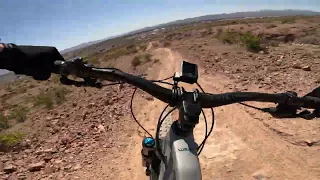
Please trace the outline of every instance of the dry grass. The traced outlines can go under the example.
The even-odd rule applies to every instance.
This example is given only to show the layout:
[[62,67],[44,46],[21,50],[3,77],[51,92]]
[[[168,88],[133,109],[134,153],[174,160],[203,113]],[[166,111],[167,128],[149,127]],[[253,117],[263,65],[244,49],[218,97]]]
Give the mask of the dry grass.
[[25,121],[27,119],[27,115],[29,111],[27,108],[19,105],[15,107],[10,111],[9,117],[8,115],[8,119],[14,119],[18,122],[20,122],[20,123]]
[[137,48],[135,47],[137,46],[131,46],[128,48],[127,46],[126,48],[114,49],[110,50],[109,53],[106,54],[105,59],[107,60],[112,59],[116,59],[122,56],[127,55],[133,54],[138,52]]
[[9,128],[8,119],[1,111],[0,113],[0,129],[5,129]]
[[167,47],[171,46],[171,42],[167,41],[166,40],[163,44],[164,47]]
[[145,43],[144,45],[140,45],[139,49],[142,51],[146,51],[147,47],[147,45]]
[[161,59],[154,59],[154,63],[158,63],[160,60]]
[[5,151],[19,144],[22,140],[24,136],[24,134],[16,132],[9,132],[11,133],[0,134],[0,150],[4,151],[5,149]]
[[316,35],[309,35],[311,36],[306,36],[301,38],[297,40],[298,43],[307,44],[320,45],[320,36]]
[[34,98],[33,104],[36,106],[43,106],[47,108],[47,109],[51,109],[53,107],[54,103],[58,104],[62,104],[66,99],[66,96],[69,92],[69,90],[64,87],[56,87],[47,92],[41,92],[36,96]]
[[152,59],[152,55],[148,53],[143,56],[145,60],[145,62],[149,62],[152,61],[151,57]]
[[134,68],[135,67],[139,66],[141,63],[141,56],[136,56],[132,59],[131,64]]
[[65,100],[66,102],[66,97],[67,95],[70,91],[64,87],[57,87],[52,90],[53,97],[55,101],[58,104],[62,104]]
[[291,24],[295,23],[296,19],[295,17],[284,17],[286,18],[282,18],[281,21],[282,24]]
[[100,62],[97,57],[90,57],[92,58],[87,58],[87,62],[94,65],[99,65],[100,63]]
[[53,102],[52,97],[50,96],[51,95],[45,92],[40,92],[35,98],[34,96],[34,100],[33,104],[36,106],[43,106],[47,108],[47,109],[51,109],[52,108],[54,103]]
[[271,29],[277,27],[277,25],[273,24],[268,24],[266,27],[266,29]]
[[229,30],[223,31],[219,30],[216,36],[219,39],[224,43],[231,44],[240,44],[246,47],[248,51],[255,52],[261,51],[263,49],[261,45],[262,42],[260,38],[251,32],[242,33],[234,31],[227,29]]

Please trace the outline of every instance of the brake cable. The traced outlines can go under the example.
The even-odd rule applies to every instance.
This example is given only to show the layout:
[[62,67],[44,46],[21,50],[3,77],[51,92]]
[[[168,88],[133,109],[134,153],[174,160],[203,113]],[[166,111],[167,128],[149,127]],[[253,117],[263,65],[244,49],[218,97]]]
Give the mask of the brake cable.
[[162,161],[165,165],[166,167],[167,165],[165,161],[165,157],[162,152],[160,146],[160,142],[159,133],[162,123],[164,122],[168,115],[170,115],[173,111],[177,109],[176,105],[175,107],[174,107],[168,112],[167,113],[162,119],[160,118],[164,115],[163,114],[165,111],[169,106],[169,104],[168,104],[161,113],[159,117],[156,131],[156,135],[155,139],[156,143],[156,149]]
[[[212,132],[214,127],[215,121],[214,116],[214,112],[212,107],[211,107],[212,119],[211,127],[208,134],[207,133],[205,137],[204,139],[198,147],[197,149],[198,151],[197,155],[198,154],[199,156],[202,151],[204,147],[206,141]],[[198,82],[196,83],[197,85],[203,93],[205,93],[204,89],[201,86]],[[207,122],[205,114],[203,111],[204,110],[201,110],[204,117],[204,118],[206,125],[206,129],[207,127]],[[206,131],[207,132],[207,128]]]
[[255,106],[249,105],[245,103],[239,102],[238,104],[251,108],[262,111],[263,112],[268,112],[270,111],[266,110],[266,108],[260,108]]
[[[134,120],[150,137],[154,137],[151,135],[152,134],[148,132],[139,122],[136,118],[133,112],[133,99],[137,89],[139,88],[135,87],[132,95],[131,98],[130,104],[130,108],[131,114]],[[173,77],[174,76],[170,76],[170,77],[160,80],[149,80],[152,82],[161,83],[169,85],[174,85],[168,82],[164,82],[164,81],[169,79]]]

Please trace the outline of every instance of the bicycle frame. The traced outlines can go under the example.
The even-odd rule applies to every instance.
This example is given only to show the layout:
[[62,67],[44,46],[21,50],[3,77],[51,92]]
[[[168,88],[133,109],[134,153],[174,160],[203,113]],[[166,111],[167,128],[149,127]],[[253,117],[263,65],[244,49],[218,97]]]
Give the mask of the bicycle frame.
[[159,174],[156,174],[152,168],[150,178],[152,180],[201,180],[201,172],[200,165],[197,153],[198,144],[195,142],[193,133],[191,133],[187,136],[178,136],[173,130],[173,125],[171,116],[168,116],[163,125],[166,126],[170,125],[169,131],[165,131],[167,132],[161,140],[160,143],[162,152],[165,157],[166,167],[164,162],[161,161]]
[[170,130],[165,138],[161,141],[162,151],[165,157],[165,160],[167,164],[167,169],[162,161],[161,163],[160,172],[158,179],[160,180],[164,179],[167,180],[201,180],[201,173],[199,160],[197,154],[197,148],[198,146],[194,139],[194,135],[192,134],[187,137],[178,136],[172,131],[171,127]]

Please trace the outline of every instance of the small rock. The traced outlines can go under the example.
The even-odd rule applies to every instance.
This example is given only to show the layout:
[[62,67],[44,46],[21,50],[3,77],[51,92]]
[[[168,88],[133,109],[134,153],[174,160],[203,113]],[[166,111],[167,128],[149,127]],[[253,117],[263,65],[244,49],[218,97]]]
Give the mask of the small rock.
[[301,69],[302,68],[300,64],[298,63],[294,63],[292,67],[296,69]]
[[282,59],[286,56],[281,55],[280,58],[281,59]]
[[154,97],[152,96],[146,96],[146,100],[151,101],[155,100],[154,99]]
[[50,165],[52,166],[48,166],[44,168],[44,173],[47,174],[51,174],[55,172],[55,170],[54,166]]
[[311,67],[309,66],[305,66],[301,68],[305,71],[311,71]]
[[27,178],[28,177],[24,174],[21,174],[21,173],[17,175],[17,179],[20,180],[26,180]]
[[53,163],[60,164],[62,163],[62,160],[55,160],[55,162]]
[[87,107],[90,108],[94,107],[95,105],[96,104],[92,102],[90,103],[89,103]]
[[72,170],[76,171],[82,168],[81,167],[81,166],[82,165],[78,164],[72,168],[74,169]]
[[16,171],[17,170],[15,166],[11,165],[5,165],[3,169],[4,172],[8,174]]
[[53,158],[51,154],[48,154],[44,156],[43,160],[46,162],[48,162]]
[[66,165],[68,166],[64,166],[63,169],[63,170],[67,171],[71,169],[73,167],[70,165]]
[[308,146],[310,147],[315,144],[313,143],[315,142],[309,141],[311,140],[307,140],[305,141]]
[[259,51],[259,54],[264,54],[266,52],[263,51]]
[[105,127],[101,124],[100,123],[97,127],[99,132],[101,133],[105,133],[106,132]]
[[56,153],[56,149],[50,148],[49,149],[45,149],[36,151],[35,154],[39,155],[42,154],[46,153],[51,154]]
[[264,170],[260,170],[252,174],[253,178],[257,180],[265,180],[269,179],[269,178]]
[[60,142],[62,145],[66,145],[70,143],[71,141],[71,137],[68,135],[64,135],[66,136],[61,137]]
[[85,146],[84,145],[84,142],[81,141],[77,144],[81,147]]
[[45,167],[45,161],[42,161],[37,163],[31,164],[29,165],[28,170],[31,172],[38,171]]

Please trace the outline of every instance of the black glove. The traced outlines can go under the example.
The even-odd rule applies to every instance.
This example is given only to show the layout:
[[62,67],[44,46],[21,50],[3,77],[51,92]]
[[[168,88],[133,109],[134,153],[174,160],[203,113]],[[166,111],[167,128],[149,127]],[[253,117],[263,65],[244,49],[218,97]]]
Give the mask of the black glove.
[[37,80],[46,80],[50,77],[51,73],[55,71],[54,66],[54,61],[59,60],[65,60],[55,47],[43,46],[19,46],[12,44],[2,44],[6,47],[0,53],[0,69],[5,69],[13,71],[17,74],[24,74],[32,77]]

